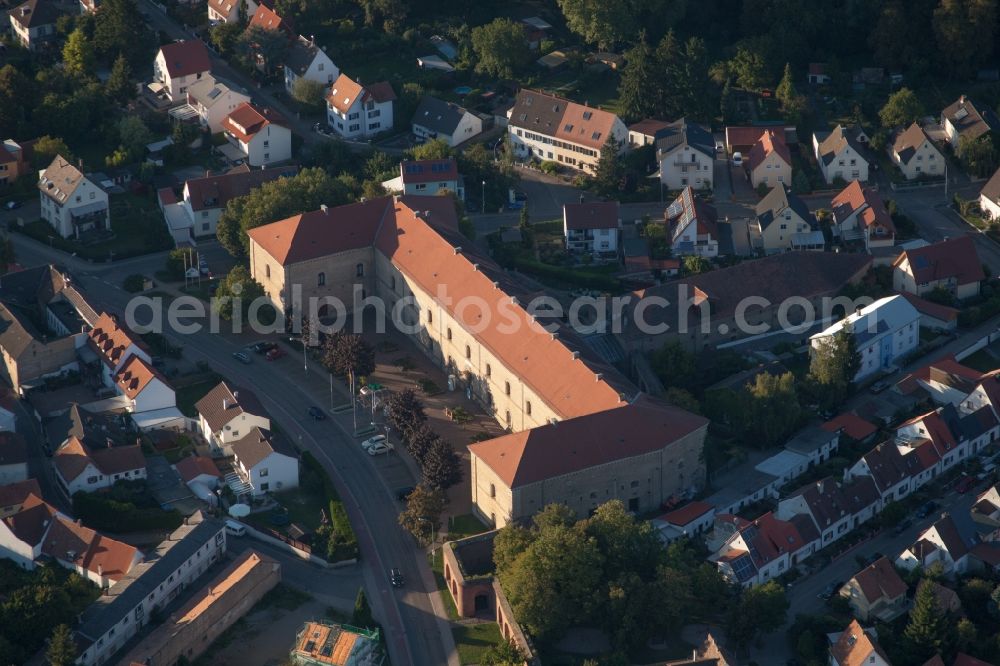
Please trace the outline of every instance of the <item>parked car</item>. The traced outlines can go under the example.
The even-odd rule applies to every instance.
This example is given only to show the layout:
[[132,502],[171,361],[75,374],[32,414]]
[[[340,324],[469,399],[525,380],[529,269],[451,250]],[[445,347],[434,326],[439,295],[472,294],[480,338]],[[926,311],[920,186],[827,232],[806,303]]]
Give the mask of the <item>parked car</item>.
[[732,156],[732,166],[737,167],[742,166],[743,161],[743,157],[741,152],[734,152]]
[[915,514],[918,519],[924,519],[929,515],[937,508],[937,504],[933,501],[928,501],[923,505],[919,508]]
[[372,456],[376,456],[384,453],[386,454],[392,451],[393,449],[392,445],[387,441],[382,441],[366,448],[367,453]]
[[905,519],[896,525],[893,531],[896,536],[900,535],[912,526],[912,519]]
[[237,351],[232,354],[232,357],[245,364],[251,364],[252,360],[249,354],[244,351]]
[[286,355],[286,353],[281,349],[276,346],[266,352],[265,357],[267,361],[273,361]]
[[400,588],[404,586],[404,579],[402,574],[398,568],[391,568],[389,574],[390,581],[392,586],[396,588]]
[[820,598],[824,600],[828,600],[832,598],[837,592],[843,584],[841,581],[835,581],[828,584],[818,596]]
[[326,419],[326,414],[319,408],[314,405],[308,408],[308,413],[314,420],[321,421]]
[[890,387],[890,383],[884,380],[880,380],[871,385],[870,392],[874,394],[878,394],[884,391]]
[[8,201],[4,206],[6,210],[14,210],[22,206],[22,202],[18,201]]
[[265,354],[269,351],[277,347],[276,343],[269,341],[259,341],[252,344],[247,348],[258,354]]
[[387,439],[385,435],[376,435],[372,437],[361,442],[362,449],[366,450],[370,447],[385,443],[386,439]]
[[963,475],[956,485],[957,493],[964,494],[970,491],[976,485],[976,478],[968,475]]

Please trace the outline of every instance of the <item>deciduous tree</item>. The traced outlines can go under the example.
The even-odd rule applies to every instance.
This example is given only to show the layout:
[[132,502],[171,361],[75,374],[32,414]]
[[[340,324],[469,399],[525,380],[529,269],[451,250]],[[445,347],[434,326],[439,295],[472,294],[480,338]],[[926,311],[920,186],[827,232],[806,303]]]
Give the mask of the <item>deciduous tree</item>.
[[789,605],[783,587],[776,581],[772,580],[760,586],[744,590],[731,613],[728,625],[728,636],[739,645],[747,646],[759,635],[772,632],[784,623]]
[[904,87],[891,94],[886,103],[879,112],[879,116],[882,126],[887,129],[907,126],[924,115],[924,108],[914,92],[908,88]]
[[451,445],[438,437],[430,445],[423,457],[421,464],[422,477],[425,483],[434,488],[447,489],[461,481],[462,475],[461,459],[455,452]]
[[375,368],[375,351],[359,334],[341,332],[327,337],[324,347],[323,364],[332,373],[343,376],[354,377],[371,375]]
[[[236,265],[219,284],[216,293],[214,303],[220,317],[227,320],[233,319],[236,305],[238,304],[244,322],[255,299],[266,297],[263,287],[251,277],[249,270],[241,265]],[[269,317],[261,312],[262,323],[270,323],[273,319],[273,315]]]
[[433,488],[422,484],[417,486],[407,499],[407,507],[399,516],[399,524],[425,545],[430,543],[436,531],[440,529],[440,518],[447,500],[444,491],[438,488]]
[[76,28],[68,37],[63,47],[62,54],[64,68],[69,75],[80,77],[91,76],[94,70],[95,62],[95,51],[93,45],[81,28]]
[[46,652],[46,658],[51,666],[72,666],[75,662],[77,655],[77,647],[71,630],[69,626],[65,624],[60,624],[54,630],[49,640]]
[[302,77],[298,77],[294,82],[292,86],[292,97],[301,104],[313,111],[320,111],[324,108],[325,102],[325,96],[327,87],[323,83]]
[[853,328],[849,323],[845,323],[842,329],[813,348],[811,356],[809,377],[823,393],[820,400],[827,406],[836,406],[845,398],[861,365],[861,359],[857,349],[856,339]]
[[473,28],[471,32],[471,45],[476,57],[475,72],[505,79],[510,79],[530,62],[531,52],[527,47],[523,27],[508,18],[498,18],[489,23]]
[[794,83],[794,78],[792,72],[791,65],[786,63],[782,78],[775,91],[775,95],[784,108],[789,106],[798,96]]

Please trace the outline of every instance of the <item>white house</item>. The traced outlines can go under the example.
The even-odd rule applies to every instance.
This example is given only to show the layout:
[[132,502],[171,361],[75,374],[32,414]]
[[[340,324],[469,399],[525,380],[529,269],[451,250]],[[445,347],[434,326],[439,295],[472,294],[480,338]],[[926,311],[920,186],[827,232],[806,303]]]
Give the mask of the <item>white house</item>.
[[958,152],[962,137],[969,141],[976,141],[988,133],[1000,131],[1000,119],[988,105],[978,104],[962,94],[958,100],[944,109],[941,115],[941,123],[949,142],[954,150]]
[[38,187],[40,194],[41,215],[62,238],[79,237],[80,233],[91,230],[110,229],[109,199],[107,193],[62,156],[57,156],[47,168],[39,173]]
[[944,158],[921,127],[915,121],[911,126],[897,136],[893,144],[891,154],[893,162],[900,170],[907,180],[912,180],[924,177],[933,177],[944,176],[946,163]]
[[883,506],[887,503],[905,498],[914,489],[913,480],[921,474],[922,466],[916,453],[908,449],[904,452],[891,441],[878,445],[859,459],[847,472],[845,477],[848,481],[863,475],[870,476],[879,492]]
[[53,464],[60,487],[69,498],[78,491],[91,492],[110,487],[120,480],[136,480],[148,478],[145,458],[139,445],[113,446],[91,449],[78,437],[69,437],[53,454]]
[[895,228],[891,217],[880,195],[873,189],[863,185],[858,180],[854,180],[831,200],[831,210],[835,221],[834,232],[846,241],[864,240],[866,248],[892,246],[895,241]]
[[681,193],[667,209],[665,213],[665,219],[667,235],[671,240],[671,248],[674,256],[696,255],[708,258],[713,258],[719,255],[719,233],[717,223],[717,213],[714,207],[696,197],[690,184]]
[[200,124],[214,134],[222,132],[225,118],[243,104],[250,103],[250,95],[232,89],[228,85],[217,80],[212,75],[208,75],[187,87],[187,105],[170,111],[171,115],[176,116],[188,112],[196,114]]
[[407,160],[400,163],[400,176],[381,183],[388,193],[410,195],[428,195],[432,196],[442,192],[450,192],[455,194],[459,200],[464,200],[465,196],[464,181],[458,171],[457,162],[453,157],[443,159],[419,160]]
[[867,476],[859,476],[842,485],[829,477],[802,487],[780,501],[776,515],[780,520],[791,521],[795,515],[809,516],[818,532],[819,548],[823,548],[875,516],[881,505],[879,493],[872,479]]
[[893,287],[896,291],[909,293],[921,297],[937,290],[944,290],[960,301],[980,295],[980,282],[986,278],[973,238],[968,235],[961,235],[935,243],[905,250],[893,263]]
[[852,620],[847,629],[840,634],[830,647],[830,666],[855,666],[863,664],[867,666],[892,666],[882,647],[876,641],[874,630],[862,628],[857,620]]
[[211,62],[207,48],[202,41],[194,39],[172,42],[161,47],[154,61],[153,74],[154,81],[160,84],[171,101],[179,103],[185,101],[188,87],[209,74],[211,70]]
[[279,114],[268,108],[258,108],[249,103],[242,103],[223,120],[223,132],[231,147],[239,153],[233,153],[253,168],[290,160],[292,155],[291,131],[285,119]]
[[258,427],[254,427],[250,432],[232,443],[234,466],[243,481],[252,488],[252,495],[257,496],[272,492],[298,487],[298,457],[294,450],[279,437],[275,437]]
[[861,130],[838,125],[830,132],[817,132],[813,134],[813,144],[816,160],[826,182],[831,185],[838,177],[846,182],[853,180],[867,181],[869,176],[869,163],[863,155],[863,144],[867,143],[867,138]]
[[[208,0],[208,17],[210,22],[215,23],[235,23],[254,15],[258,6],[255,0]],[[242,5],[246,2],[246,16],[242,12]]]
[[751,149],[745,163],[747,174],[751,185],[755,188],[760,186],[773,187],[779,184],[792,185],[792,165],[791,154],[784,140],[784,131],[769,130],[763,132],[758,140]]
[[389,82],[381,82],[364,86],[354,81],[344,74],[340,74],[333,84],[327,98],[327,120],[329,125],[339,136],[350,140],[365,139],[393,129],[393,102],[397,98]]
[[618,201],[563,204],[564,234],[567,250],[571,252],[580,252],[590,254],[596,257],[617,256],[619,234],[621,227],[621,220]]
[[699,125],[682,118],[670,124],[661,132],[655,144],[657,159],[660,169],[660,180],[669,190],[680,190],[688,186],[698,189],[711,189],[713,177],[713,166],[715,158],[715,142],[710,132]]
[[150,364],[137,355],[132,355],[115,377],[116,387],[120,395],[129,401],[128,410],[134,423],[143,431],[147,430],[178,426],[183,427],[185,422],[183,415],[176,406],[175,392],[169,381]]
[[270,430],[270,420],[257,396],[249,390],[229,386],[226,382],[221,382],[194,405],[199,415],[199,429],[202,436],[214,449],[220,449],[227,453],[232,453],[231,447],[234,442],[244,437],[253,429]]
[[751,242],[768,254],[772,254],[794,250],[823,250],[825,246],[825,239],[815,217],[803,200],[793,193],[787,185],[779,185],[772,188],[768,194],[755,205],[755,217],[750,220]]
[[22,436],[15,432],[0,432],[0,486],[27,480],[29,476],[28,463],[28,450]]
[[936,562],[942,564],[944,575],[960,575],[969,570],[970,560],[969,553],[976,542],[975,534],[964,525],[960,526],[950,515],[944,514],[940,519],[920,534],[915,543],[901,553],[895,561],[896,566],[910,571],[919,566],[925,569]]
[[299,35],[297,39],[287,54],[284,65],[286,91],[291,95],[296,80],[301,78],[321,84],[326,87],[331,85],[340,75],[340,70],[329,57],[324,49],[316,45],[315,40]]
[[798,518],[794,521],[780,519],[770,512],[751,522],[743,521],[726,541],[723,546],[709,557],[709,561],[715,562],[723,576],[729,581],[747,587],[763,584],[786,573],[790,568],[813,552],[812,544],[815,528],[811,529],[808,536],[801,535],[798,525],[802,525],[808,528],[808,524]]
[[418,141],[439,139],[445,141],[451,148],[483,132],[483,122],[481,118],[458,105],[425,95],[418,106],[411,121],[412,131]]
[[33,51],[39,50],[50,44],[57,38],[56,23],[59,17],[64,13],[54,0],[28,0],[9,11],[9,18],[11,29],[18,43],[26,49]]
[[147,363],[151,364],[152,360],[145,346],[136,335],[119,324],[117,317],[105,312],[95,322],[93,326],[87,333],[88,340],[91,348],[97,353],[99,359],[102,363],[102,380],[105,386],[114,389],[117,385],[116,376],[128,360],[133,356],[137,356]]
[[979,200],[980,208],[985,216],[991,220],[1000,220],[1000,169],[998,169],[982,188]]
[[888,369],[919,346],[919,326],[920,314],[905,298],[897,295],[881,299],[810,337],[812,353],[831,343],[833,337],[849,326],[862,362],[853,380],[859,381],[871,375]]

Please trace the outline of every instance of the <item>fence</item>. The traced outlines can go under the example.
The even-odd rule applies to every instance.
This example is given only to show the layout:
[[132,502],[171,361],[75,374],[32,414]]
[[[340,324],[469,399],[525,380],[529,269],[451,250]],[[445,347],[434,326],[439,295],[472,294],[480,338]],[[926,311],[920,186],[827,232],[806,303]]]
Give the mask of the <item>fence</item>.
[[357,559],[352,559],[331,563],[324,559],[312,554],[310,546],[272,530],[265,531],[241,521],[242,525],[246,528],[248,536],[283,549],[300,558],[325,568],[337,568],[356,563]]

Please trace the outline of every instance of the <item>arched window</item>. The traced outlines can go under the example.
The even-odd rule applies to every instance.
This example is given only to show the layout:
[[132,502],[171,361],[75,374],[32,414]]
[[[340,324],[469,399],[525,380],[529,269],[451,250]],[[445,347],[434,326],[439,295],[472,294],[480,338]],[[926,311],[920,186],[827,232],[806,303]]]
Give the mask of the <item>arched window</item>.
[[530,401],[526,401],[526,414],[530,416],[532,412],[532,406]]
[[465,350],[466,359],[471,359],[471,347],[468,345],[466,345]]
[[318,272],[317,282],[318,286],[325,286],[326,282],[326,277],[325,272],[320,272],[319,274]]
[[363,277],[364,273],[364,266],[361,262],[356,265],[356,276],[359,277]]
[[495,499],[496,495],[495,485],[491,483],[490,486],[490,497]]
[[452,341],[452,332],[449,326],[446,330],[446,337],[448,341]]
[[433,312],[429,309],[428,308],[427,315],[427,319],[428,323],[433,323]]
[[512,395],[511,394],[511,386],[509,382],[505,382],[505,394],[508,396]]
[[268,280],[271,276],[270,265],[265,264],[265,275]]
[[506,424],[508,428],[511,427],[512,422],[511,415],[510,411],[506,411],[505,414],[505,418]]
[[487,378],[491,377],[491,366],[490,364],[486,364],[485,371],[485,375]]

